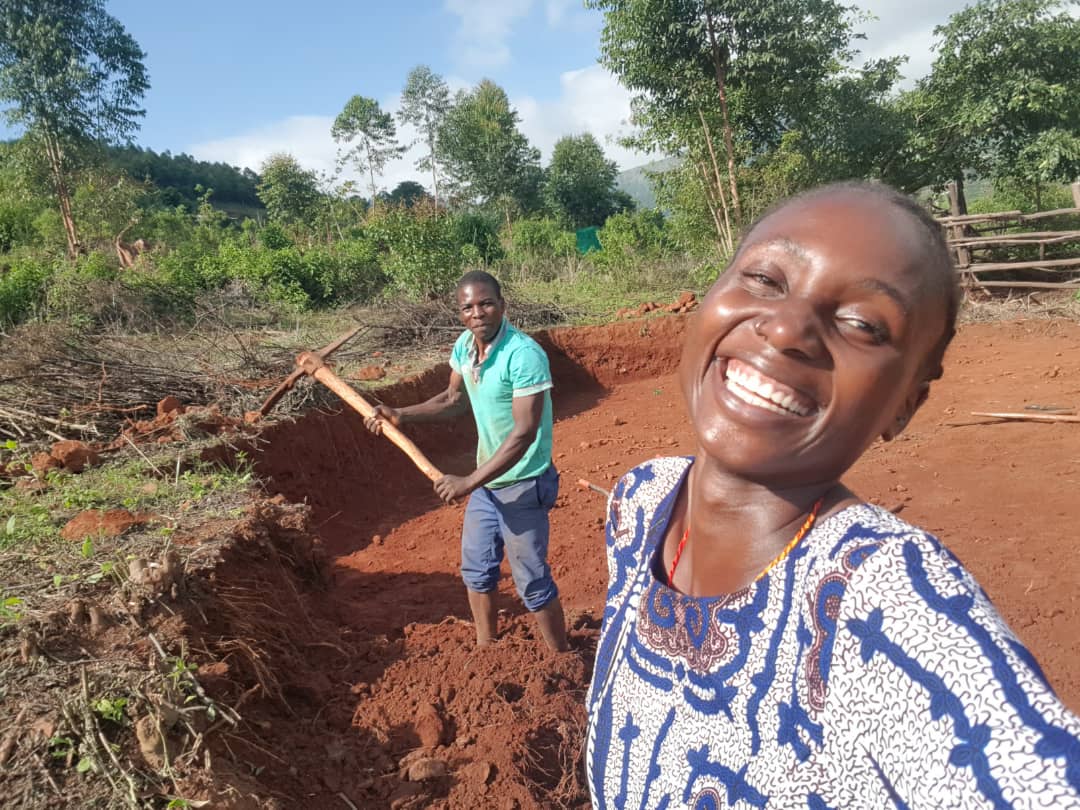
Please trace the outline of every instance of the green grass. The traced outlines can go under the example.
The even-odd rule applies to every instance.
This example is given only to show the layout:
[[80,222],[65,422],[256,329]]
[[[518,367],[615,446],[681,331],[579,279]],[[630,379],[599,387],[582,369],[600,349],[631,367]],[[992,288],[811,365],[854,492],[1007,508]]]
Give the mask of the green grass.
[[123,508],[133,512],[149,512],[160,516],[159,531],[167,528],[171,517],[184,506],[199,503],[208,508],[201,511],[204,516],[213,517],[215,502],[226,503],[249,488],[252,480],[250,465],[243,458],[237,470],[200,463],[176,476],[174,451],[160,450],[147,455],[153,466],[140,456],[125,457],[86,470],[78,475],[52,470],[45,477],[46,489],[39,491],[12,486],[0,491],[0,551],[19,546],[46,546],[60,539],[60,531],[70,519],[83,510]]

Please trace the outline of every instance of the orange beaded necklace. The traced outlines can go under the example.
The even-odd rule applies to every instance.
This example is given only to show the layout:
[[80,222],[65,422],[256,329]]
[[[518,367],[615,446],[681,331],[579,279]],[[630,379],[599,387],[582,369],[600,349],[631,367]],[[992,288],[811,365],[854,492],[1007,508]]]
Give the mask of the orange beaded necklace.
[[[812,508],[806,519],[791,540],[775,559],[771,561],[768,566],[757,575],[753,581],[756,583],[777,565],[785,559],[798,543],[802,540],[813,525],[823,503],[823,498],[819,498]],[[689,527],[688,525],[676,549],[668,576],[668,586],[674,588],[673,582],[674,574],[689,537]]]

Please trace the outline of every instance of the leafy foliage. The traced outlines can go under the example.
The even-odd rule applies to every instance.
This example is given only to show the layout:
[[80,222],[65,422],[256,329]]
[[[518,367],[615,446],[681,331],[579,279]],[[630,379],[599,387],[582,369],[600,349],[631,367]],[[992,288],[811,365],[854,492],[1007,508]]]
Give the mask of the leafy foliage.
[[606,158],[600,145],[590,133],[577,136],[567,136],[556,142],[549,166],[546,170],[543,191],[545,205],[550,212],[575,229],[591,225],[600,225],[620,207],[633,207],[616,196],[615,183],[617,172],[616,164]]
[[344,150],[339,156],[339,162],[343,164],[351,161],[358,171],[369,175],[372,200],[376,197],[378,190],[375,178],[389,161],[403,152],[396,139],[396,130],[392,116],[388,113],[383,112],[378,102],[371,98],[355,95],[346,104],[335,120],[331,130],[334,140],[343,146]]
[[431,173],[435,201],[437,206],[440,198],[440,176],[444,173],[440,170],[441,160],[438,136],[439,130],[450,108],[450,98],[449,89],[444,80],[427,66],[421,65],[414,68],[408,75],[402,96],[398,119],[403,124],[410,124],[418,130],[419,138],[427,147],[427,153],[416,161],[416,168]]
[[960,11],[935,30],[937,55],[931,74],[904,98],[904,105],[918,122],[907,158],[923,168],[923,182],[936,183],[962,178],[966,169],[991,178],[1017,177],[1030,183],[1073,180],[1080,175],[1080,21],[1065,10],[1076,3],[1057,0],[981,0]]
[[322,196],[319,191],[317,178],[314,172],[302,168],[293,156],[279,153],[269,157],[260,168],[261,180],[257,188],[259,197],[273,222],[288,226],[312,221],[320,205]]
[[518,129],[519,116],[511,106],[504,89],[485,79],[470,92],[460,92],[438,131],[438,146],[450,174],[460,185],[465,199],[496,206],[508,217],[513,208],[524,213],[536,209],[541,179],[538,152]]
[[76,165],[76,156],[94,142],[110,142],[127,137],[136,129],[139,118],[145,113],[138,104],[149,85],[143,61],[145,54],[123,26],[106,12],[103,0],[29,0],[0,4],[0,101],[10,102],[5,114],[11,123],[25,127],[41,148],[51,172],[52,186],[61,210],[69,254],[73,257],[79,248],[68,188],[68,176]]

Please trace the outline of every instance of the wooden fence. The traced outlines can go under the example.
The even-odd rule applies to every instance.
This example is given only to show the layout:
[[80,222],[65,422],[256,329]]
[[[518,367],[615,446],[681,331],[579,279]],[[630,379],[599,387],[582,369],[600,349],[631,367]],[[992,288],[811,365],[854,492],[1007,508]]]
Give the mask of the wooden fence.
[[[954,214],[937,218],[945,229],[958,271],[962,273],[966,286],[987,288],[994,287],[1070,290],[1080,290],[1080,229],[1020,231],[1010,230],[1031,223],[1071,215],[1080,223],[1080,181],[1071,185],[1075,207],[1025,214],[1015,211],[980,214],[955,214],[960,209],[955,186],[949,188],[950,205]],[[987,260],[987,252],[998,248],[1031,249],[1029,257],[1006,261]],[[1026,276],[1038,274],[1041,278],[985,279],[984,274],[1016,273]],[[1047,246],[1073,244],[1062,254],[1047,259]]]

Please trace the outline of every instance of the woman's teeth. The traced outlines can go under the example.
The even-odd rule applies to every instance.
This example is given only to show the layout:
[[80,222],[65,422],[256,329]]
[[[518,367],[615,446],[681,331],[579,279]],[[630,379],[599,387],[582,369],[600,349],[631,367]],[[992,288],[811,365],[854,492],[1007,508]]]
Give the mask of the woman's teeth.
[[725,376],[726,387],[737,397],[746,403],[783,415],[807,416],[812,412],[781,384],[763,376],[751,368],[734,360],[729,360]]

